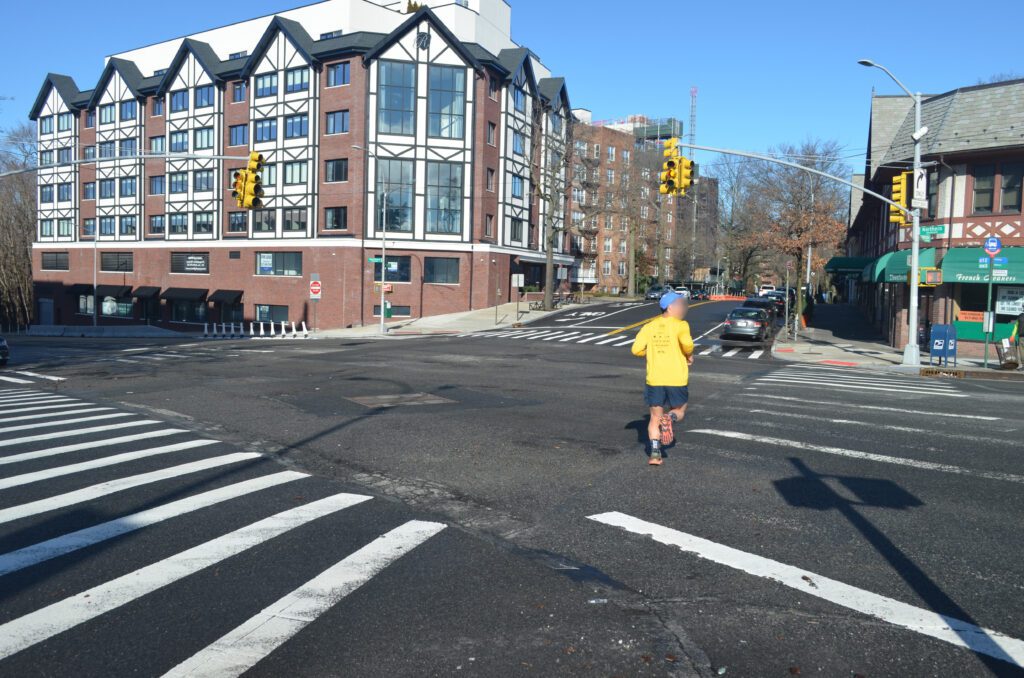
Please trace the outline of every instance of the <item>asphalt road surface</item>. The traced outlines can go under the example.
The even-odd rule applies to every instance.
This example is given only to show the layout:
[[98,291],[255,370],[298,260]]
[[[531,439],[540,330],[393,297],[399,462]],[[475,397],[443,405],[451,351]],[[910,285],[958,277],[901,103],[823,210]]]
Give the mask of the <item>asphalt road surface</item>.
[[[123,342],[11,339],[15,359],[0,375],[0,676],[207,675],[328,676],[633,676],[1024,676],[1024,581],[1020,527],[1024,522],[1024,471],[1019,453],[1024,392],[1017,384],[928,380],[885,372],[698,354],[691,380],[692,406],[663,467],[647,467],[644,453],[643,364],[626,349],[568,342],[469,336],[381,340]],[[638,305],[528,328],[607,333],[653,317],[654,305]],[[694,336],[713,331],[730,306],[712,303],[690,309]]]

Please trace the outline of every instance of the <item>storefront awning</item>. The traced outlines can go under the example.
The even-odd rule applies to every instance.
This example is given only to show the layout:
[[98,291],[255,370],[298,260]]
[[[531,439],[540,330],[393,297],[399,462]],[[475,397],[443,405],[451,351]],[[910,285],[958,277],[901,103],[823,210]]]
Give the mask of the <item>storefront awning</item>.
[[85,295],[91,295],[93,292],[93,286],[90,284],[75,284],[66,289],[67,294],[74,296]]
[[825,266],[825,272],[836,273],[861,273],[865,267],[874,261],[871,257],[863,257],[835,256]]
[[862,273],[862,281],[870,283],[880,282],[885,266],[894,254],[890,252],[883,255],[865,266]]
[[149,299],[155,297],[159,294],[161,289],[160,287],[146,286],[141,286],[136,288],[132,296],[141,299]]
[[167,300],[190,301],[200,301],[204,299],[208,293],[208,289],[188,288],[169,288],[161,294],[161,298]]
[[[865,282],[882,283],[906,283],[910,267],[911,253],[910,249],[887,253],[864,268],[862,278]],[[919,267],[935,267],[936,252],[935,248],[922,248],[919,253]]]
[[208,299],[208,301],[218,303],[231,304],[235,304],[239,303],[243,295],[243,291],[235,290],[216,290]]
[[114,285],[98,285],[96,289],[97,297],[102,299],[107,297],[120,298],[129,296],[132,288],[130,286]]
[[[942,261],[943,280],[948,283],[989,283],[989,256],[982,248],[953,248],[948,251]],[[1017,284],[1024,283],[1024,247],[1009,247],[1003,249],[997,256],[997,264],[993,270],[992,282],[996,284]],[[998,264],[1000,259],[1005,260],[1004,264]]]

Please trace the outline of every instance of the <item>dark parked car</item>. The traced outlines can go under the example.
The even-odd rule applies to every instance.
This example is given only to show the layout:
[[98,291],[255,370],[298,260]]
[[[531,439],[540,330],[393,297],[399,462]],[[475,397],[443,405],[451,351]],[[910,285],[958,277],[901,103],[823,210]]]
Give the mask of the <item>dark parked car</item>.
[[781,318],[785,314],[787,302],[787,293],[783,291],[775,291],[773,292],[768,292],[764,298],[769,298],[776,302],[776,315]]
[[6,365],[9,359],[10,351],[6,339],[0,337],[0,366]]
[[777,317],[776,308],[776,304],[773,299],[766,297],[750,297],[741,305],[746,308],[755,308],[763,310],[768,314],[769,323],[769,327],[773,326]]
[[648,289],[645,295],[645,299],[650,300],[660,300],[661,296],[665,293],[666,289],[659,285],[654,285]]
[[771,334],[769,312],[756,308],[740,307],[730,312],[725,321],[721,335],[722,339],[733,338],[748,338],[759,342],[763,342],[769,339]]

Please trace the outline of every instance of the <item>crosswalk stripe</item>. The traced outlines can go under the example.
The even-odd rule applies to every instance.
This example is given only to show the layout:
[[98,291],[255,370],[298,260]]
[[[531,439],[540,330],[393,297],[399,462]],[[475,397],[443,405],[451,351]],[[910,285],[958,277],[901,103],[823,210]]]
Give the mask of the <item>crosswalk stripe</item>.
[[740,352],[741,348],[734,348],[723,354],[723,357],[731,357],[735,355]]
[[106,414],[47,422],[36,422],[29,424],[23,424],[5,427],[0,428],[0,434],[10,433],[24,430],[66,425],[80,423],[132,416],[132,413],[124,412],[115,412]]
[[749,359],[754,360],[759,358],[765,352],[762,350],[757,350],[753,352],[752,352],[748,358]]
[[160,447],[123,453],[82,462],[4,478],[0,478],[0,490],[73,474],[84,471],[97,469],[146,458],[215,444],[219,441],[203,439],[187,441]]
[[575,343],[583,344],[595,341],[600,338],[606,336],[606,335],[598,333],[600,334],[595,334],[589,337],[590,338],[583,339]]
[[941,388],[955,390],[955,386],[951,384],[933,381],[929,382],[921,379],[909,379],[886,375],[876,375],[857,372],[837,373],[824,373],[816,371],[787,369],[772,373],[779,376],[792,376],[811,379],[850,382],[863,382],[913,386],[926,385],[932,388]]
[[260,458],[259,453],[232,453],[141,474],[120,478],[62,494],[0,510],[0,524],[4,524],[12,521],[85,502],[143,485],[240,462]]
[[704,356],[709,355],[714,352],[721,348],[718,346],[711,346],[711,347],[703,351],[698,354]]
[[877,387],[864,384],[844,384],[833,381],[829,382],[821,382],[795,378],[766,377],[756,380],[756,383],[774,383],[796,385],[800,385],[810,388],[818,388],[877,391],[895,393],[928,394],[939,395],[951,397],[967,397],[961,393],[937,389],[911,388],[904,386],[890,388],[886,387]]
[[73,596],[32,612],[0,626],[0,658],[5,658],[197,572],[272,539],[302,525],[366,501],[371,497],[342,493],[287,510],[186,550]]
[[155,353],[151,355],[159,357],[170,358],[187,359],[189,356],[179,354],[161,353]]
[[62,396],[44,395],[36,395],[29,397],[22,397],[15,399],[6,399],[0,400],[0,411],[6,408],[22,406],[22,405],[46,403],[61,402],[71,402],[78,399]]
[[20,444],[73,436],[96,433],[125,428],[149,425],[153,425],[163,423],[155,420],[138,420],[136,421],[122,422],[95,427],[30,436],[0,441],[0,447],[6,447]]
[[633,338],[630,338],[623,341],[613,344],[614,347],[620,347],[630,345],[635,342]]
[[558,340],[561,342],[566,342],[571,341],[575,343],[581,343],[580,339],[581,340],[592,335],[589,333],[582,333],[584,334],[579,334],[575,337],[564,339]]
[[4,415],[18,413],[47,410],[58,410],[62,409],[83,407],[91,405],[91,403],[79,402],[63,402],[59,404],[47,404],[24,407],[12,409],[6,409],[0,408],[0,414]]
[[526,338],[529,340],[533,340],[544,337],[554,334],[558,334],[562,331],[551,331],[549,330]]
[[768,580],[900,627],[1019,666],[1024,665],[1024,641],[927,609],[917,607],[805,570],[617,512],[588,516],[591,520],[649,537],[659,543],[672,546],[706,560]]
[[89,449],[108,447],[120,444],[190,432],[185,429],[170,428],[100,440],[79,443],[41,450],[27,452],[4,457],[0,457],[0,465],[4,465]]
[[39,374],[34,372],[26,371],[13,371],[14,374],[17,374],[51,381],[58,382],[65,381],[66,378],[54,376]]
[[119,363],[132,364],[139,364],[139,361],[135,360],[120,358],[118,358],[114,360]]
[[614,337],[597,342],[595,345],[603,345],[618,341],[622,338],[616,334]]
[[550,336],[545,338],[544,341],[550,341],[556,339],[571,338],[579,335],[579,332],[570,332],[568,333],[558,334]]
[[12,383],[29,384],[33,383],[32,381],[15,377],[0,375],[0,380]]
[[82,403],[78,405],[70,406],[79,409],[61,410],[39,414],[0,418],[0,424],[19,421],[23,421],[82,414],[95,412],[108,411],[114,409],[109,407],[89,407],[89,403]]
[[0,396],[0,404],[11,403],[15,403],[26,400],[45,398],[63,398],[68,399],[68,396],[63,396],[53,393],[41,391],[30,391],[30,392],[18,394],[9,394]]
[[[833,403],[833,407],[842,408],[867,409],[876,411],[893,412],[923,416],[933,416],[969,419],[983,421],[1001,421],[1000,417],[942,412],[931,410],[916,410],[895,408],[887,406],[877,406],[847,403]],[[784,406],[818,410],[820,406],[816,403],[809,403],[806,399],[755,393],[740,393],[736,395],[762,399],[769,399],[779,401],[787,401],[796,404]]]
[[298,633],[337,603],[401,557],[446,528],[445,524],[414,520],[406,523],[374,540],[275,602],[187,660],[165,673],[163,678],[183,678],[189,676],[202,676],[206,678],[232,678],[242,674]]
[[29,389],[21,388],[7,388],[5,389],[0,389],[0,396],[6,395],[30,393],[33,392]]
[[162,361],[165,359],[154,355],[144,355],[140,354],[135,356],[140,359],[156,361]]
[[308,474],[294,471],[284,471],[229,485],[152,508],[63,535],[0,555],[0,577],[8,574],[72,552],[143,528],[154,524],[259,491],[308,477]]

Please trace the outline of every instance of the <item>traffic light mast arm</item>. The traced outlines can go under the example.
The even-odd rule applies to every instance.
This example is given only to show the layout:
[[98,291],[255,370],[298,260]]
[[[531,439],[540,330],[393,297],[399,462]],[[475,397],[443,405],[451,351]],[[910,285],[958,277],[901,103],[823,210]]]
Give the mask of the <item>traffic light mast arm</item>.
[[119,155],[101,158],[81,159],[14,170],[0,172],[0,178],[44,170],[76,166],[128,160],[170,159],[179,160],[232,160],[247,161],[250,155],[210,155],[169,152],[171,153],[148,153],[129,155]]

